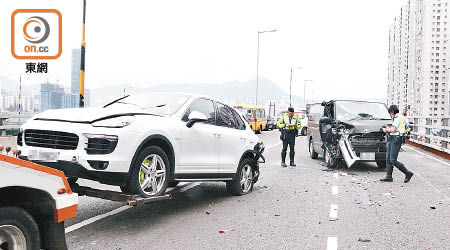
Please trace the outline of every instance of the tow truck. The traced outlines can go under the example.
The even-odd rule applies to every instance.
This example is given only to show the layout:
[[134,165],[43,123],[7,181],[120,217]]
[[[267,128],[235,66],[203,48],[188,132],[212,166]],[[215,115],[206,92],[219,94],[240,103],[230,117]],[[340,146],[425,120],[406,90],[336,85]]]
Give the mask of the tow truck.
[[[76,215],[78,203],[78,195],[72,191],[70,186],[65,177],[63,172],[26,161],[8,155],[0,154],[0,249],[5,250],[26,250],[49,249],[67,249],[65,238],[64,226],[64,222],[75,217]],[[13,155],[17,156],[16,151]]]
[[4,147],[0,146],[0,250],[26,250],[53,249],[62,250],[67,249],[65,234],[64,222],[76,217],[79,196],[89,196],[124,203],[130,206],[135,206],[157,201],[171,199],[171,194],[146,198],[136,195],[106,190],[102,190],[81,186],[67,179],[63,172],[25,160],[19,159],[20,151],[16,150],[12,151],[13,156],[7,155],[12,150],[7,150],[6,155],[1,153]]

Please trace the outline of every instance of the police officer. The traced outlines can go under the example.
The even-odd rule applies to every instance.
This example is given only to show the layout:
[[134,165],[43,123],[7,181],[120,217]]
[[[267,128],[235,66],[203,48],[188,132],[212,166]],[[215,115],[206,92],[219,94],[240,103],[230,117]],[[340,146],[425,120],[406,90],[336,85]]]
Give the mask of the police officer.
[[281,134],[280,138],[283,142],[283,148],[281,154],[282,161],[281,164],[282,167],[287,167],[285,162],[288,144],[290,148],[290,166],[295,167],[294,158],[295,153],[294,149],[295,145],[295,139],[301,129],[301,122],[300,117],[296,114],[294,114],[294,108],[290,107],[288,109],[288,113],[283,115],[280,119],[277,124],[278,128],[281,130]]
[[382,130],[386,133],[389,133],[388,138],[386,156],[386,169],[387,173],[385,178],[379,180],[385,182],[393,182],[392,174],[394,165],[396,167],[405,174],[404,184],[405,183],[409,182],[413,175],[401,162],[397,161],[398,156],[401,146],[404,141],[404,138],[407,124],[405,118],[399,114],[399,110],[396,105],[392,105],[387,109],[393,119],[392,125]]

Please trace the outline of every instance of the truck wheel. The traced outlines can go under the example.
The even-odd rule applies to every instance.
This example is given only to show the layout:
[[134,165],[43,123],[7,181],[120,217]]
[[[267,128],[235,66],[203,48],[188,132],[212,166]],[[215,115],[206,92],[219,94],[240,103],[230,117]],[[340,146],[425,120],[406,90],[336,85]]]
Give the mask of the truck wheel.
[[252,167],[251,167],[253,163],[250,159],[243,159],[240,164],[239,166],[236,174],[233,181],[227,181],[226,184],[227,190],[230,194],[234,195],[239,196],[247,194],[251,192],[253,188],[254,181],[253,179],[254,175]]
[[318,152],[317,154],[314,150],[312,139],[310,140],[309,141],[309,151],[311,159],[317,159],[318,157]]
[[149,146],[141,151],[135,161],[131,171],[130,178],[127,188],[131,194],[139,194],[144,198],[163,195],[167,189],[169,173],[169,161],[167,156],[163,150],[156,146]]
[[376,161],[376,163],[378,167],[378,169],[385,169],[386,167],[386,161]]
[[0,249],[14,249],[39,250],[41,245],[40,240],[40,235],[37,223],[31,215],[25,210],[21,208],[15,207],[0,207]]
[[255,130],[255,134],[261,134],[261,126],[256,132]]
[[327,168],[333,169],[337,167],[338,163],[337,159],[334,157],[328,149],[325,149],[324,152],[324,157],[325,163]]

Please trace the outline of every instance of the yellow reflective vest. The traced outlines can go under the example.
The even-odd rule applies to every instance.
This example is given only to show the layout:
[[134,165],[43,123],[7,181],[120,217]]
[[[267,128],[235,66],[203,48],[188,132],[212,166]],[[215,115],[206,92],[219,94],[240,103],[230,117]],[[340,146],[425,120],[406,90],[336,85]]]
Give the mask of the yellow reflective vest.
[[284,128],[287,130],[293,130],[295,129],[300,130],[302,129],[300,117],[296,114],[295,113],[289,122],[289,116],[288,114],[284,114],[279,120],[277,124],[278,128]]

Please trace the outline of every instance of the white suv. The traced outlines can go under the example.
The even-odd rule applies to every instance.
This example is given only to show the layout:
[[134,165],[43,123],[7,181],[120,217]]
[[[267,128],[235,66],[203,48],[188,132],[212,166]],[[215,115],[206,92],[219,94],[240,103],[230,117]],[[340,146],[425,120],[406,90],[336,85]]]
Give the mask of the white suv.
[[18,144],[24,158],[65,172],[66,176],[83,178],[121,187],[122,191],[141,195],[146,197],[164,194],[167,186],[174,186],[180,181],[225,181],[227,188],[232,194],[241,195],[250,192],[259,176],[259,161],[263,161],[262,153],[264,146],[236,110],[229,106],[213,99],[190,94],[174,93],[149,93],[123,97],[101,108],[93,108],[49,110],[35,116],[24,124],[18,138]]

